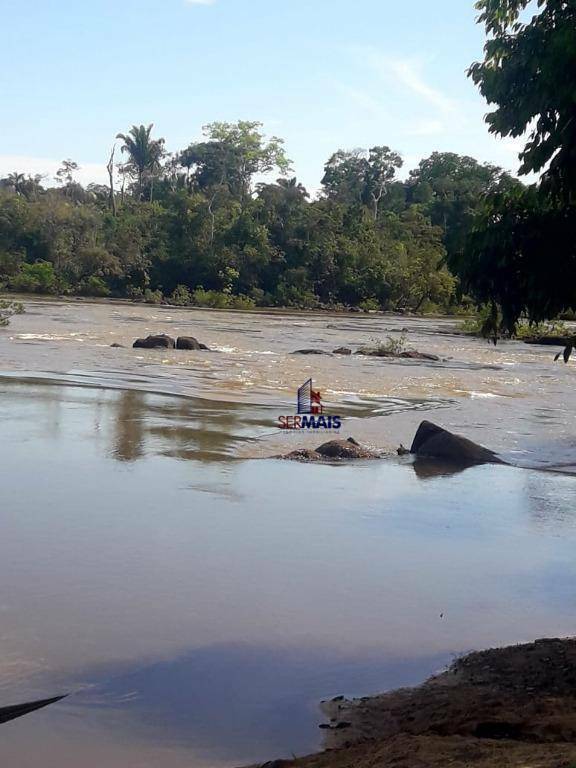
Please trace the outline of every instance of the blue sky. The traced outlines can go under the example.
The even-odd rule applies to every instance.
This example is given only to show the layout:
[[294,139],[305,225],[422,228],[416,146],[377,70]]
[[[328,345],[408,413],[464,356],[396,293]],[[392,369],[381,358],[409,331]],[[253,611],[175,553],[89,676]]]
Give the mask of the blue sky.
[[387,144],[402,153],[408,170],[435,150],[460,152],[516,170],[518,143],[490,137],[482,119],[487,107],[464,71],[482,53],[483,29],[476,25],[472,0],[211,0],[0,0],[3,24],[2,44],[4,65],[0,78],[1,117],[0,174],[16,170],[53,173],[62,158],[71,157],[82,165],[81,181],[103,180],[105,163],[116,133],[134,124],[153,122],[171,152],[200,137],[202,125],[215,120],[261,119],[267,132],[283,137],[297,176],[312,189],[318,189],[324,162],[335,149]]

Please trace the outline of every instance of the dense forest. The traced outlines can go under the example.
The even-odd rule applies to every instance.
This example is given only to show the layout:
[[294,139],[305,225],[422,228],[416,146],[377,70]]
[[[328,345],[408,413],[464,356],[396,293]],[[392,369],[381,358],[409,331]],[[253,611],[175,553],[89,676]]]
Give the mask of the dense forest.
[[526,137],[519,174],[541,173],[538,184],[526,185],[499,168],[451,153],[434,153],[406,175],[400,155],[387,146],[337,151],[326,161],[321,190],[313,199],[295,178],[281,138],[264,136],[260,122],[212,123],[204,128],[204,138],[171,155],[152,126],[140,125],[118,134],[108,162],[109,185],[80,186],[76,181],[77,163],[65,159],[52,184],[16,171],[0,181],[0,288],[17,291],[127,297],[144,301],[240,308],[268,305],[303,307],[343,306],[401,311],[457,311],[471,302],[487,309],[486,335],[513,334],[520,319],[538,322],[576,308],[576,6],[572,0],[478,0],[479,20],[486,27],[485,59],[472,65],[469,74],[492,109],[486,117],[490,132],[503,137]]
[[336,152],[326,163],[321,192],[313,199],[294,176],[281,139],[264,137],[259,122],[214,123],[204,128],[205,139],[169,155],[162,138],[155,138],[153,126],[134,126],[125,134],[119,134],[108,165],[110,185],[81,187],[74,179],[79,166],[71,160],[64,161],[52,184],[15,172],[0,181],[0,282],[10,291],[128,297],[153,302],[241,308],[264,304],[312,308],[338,305],[391,310],[455,310],[461,303],[457,281],[446,265],[446,259],[461,250],[484,195],[517,187],[519,183],[499,168],[453,154],[434,154],[409,173],[407,180],[398,179],[403,164],[399,154],[385,146]]

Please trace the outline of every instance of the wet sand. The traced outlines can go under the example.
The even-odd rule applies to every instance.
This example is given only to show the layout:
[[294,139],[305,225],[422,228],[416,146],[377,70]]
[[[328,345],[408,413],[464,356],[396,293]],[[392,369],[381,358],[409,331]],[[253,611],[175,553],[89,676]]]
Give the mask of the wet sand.
[[576,755],[576,639],[561,640],[540,640],[535,643],[470,654],[454,662],[447,671],[432,678],[419,687],[395,691],[375,697],[353,700],[340,697],[324,704],[327,721],[325,725],[327,752],[299,760],[269,763],[277,768],[386,768],[439,768],[443,766],[487,768],[556,768],[573,766]]
[[[462,652],[553,635],[574,635],[575,477],[504,467],[480,467],[453,474],[421,471],[406,457],[339,467],[270,461],[266,457],[321,441],[278,431],[277,416],[295,412],[295,389],[312,376],[330,408],[344,416],[344,432],[376,447],[409,442],[419,421],[425,417],[539,467],[572,460],[576,413],[572,366],[552,365],[553,350],[512,343],[494,349],[482,341],[445,333],[458,321],[375,317],[190,311],[120,304],[36,300],[0,334],[0,462],[3,482],[0,515],[0,692],[2,705],[72,690],[68,701],[3,727],[0,759],[23,768],[36,768],[40,759],[59,768],[136,768],[146,763],[171,768],[225,767],[313,752],[321,743],[319,700],[339,694],[362,696],[420,682]],[[410,346],[454,359],[441,363],[290,355],[295,348],[354,346],[406,327]],[[128,345],[137,337],[161,331],[195,336],[217,350],[213,353],[132,350]]]

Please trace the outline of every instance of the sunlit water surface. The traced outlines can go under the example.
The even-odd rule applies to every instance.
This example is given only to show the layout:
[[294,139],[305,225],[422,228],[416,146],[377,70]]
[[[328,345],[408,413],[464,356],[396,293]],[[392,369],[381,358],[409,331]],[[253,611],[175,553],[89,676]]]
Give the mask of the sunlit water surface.
[[[196,323],[199,339],[231,347],[234,330],[222,331],[222,324],[237,323],[237,351],[184,359],[170,353],[111,350],[101,341],[106,332],[114,340],[165,328],[149,322],[127,332],[131,315],[162,310],[85,306],[95,337],[53,339],[66,317],[82,327],[82,306],[38,303],[0,336],[0,470],[0,705],[72,691],[68,701],[1,727],[0,762],[20,767],[102,768],[233,766],[310,751],[320,746],[318,701],[338,694],[361,695],[418,682],[465,650],[575,632],[576,476],[507,467],[484,467],[453,474],[403,459],[343,466],[303,465],[256,458],[294,445],[294,438],[273,430],[277,414],[293,407],[291,388],[306,375],[340,377],[333,400],[346,416],[348,431],[382,443],[402,437],[425,414],[451,426],[470,421],[490,445],[539,463],[539,456],[572,459],[573,369],[550,366],[550,352],[513,345],[494,351],[472,340],[414,331],[418,347],[453,346],[461,368],[385,364],[353,359],[297,360],[286,352],[302,346],[339,344],[345,336],[368,334],[351,320],[182,313],[177,323]],[[263,350],[249,352],[258,334],[279,337],[274,367]],[[300,338],[281,336],[281,322],[307,323]],[[245,373],[243,383],[233,380],[238,358]],[[104,332],[111,312],[125,313]],[[393,320],[360,318],[386,328]],[[352,326],[330,335],[333,322]],[[545,394],[536,391],[550,376]]]

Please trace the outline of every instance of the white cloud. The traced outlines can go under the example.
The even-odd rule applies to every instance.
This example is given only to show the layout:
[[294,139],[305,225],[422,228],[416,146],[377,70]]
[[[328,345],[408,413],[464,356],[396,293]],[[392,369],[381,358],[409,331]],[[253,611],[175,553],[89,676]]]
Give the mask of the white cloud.
[[389,86],[395,87],[407,96],[416,96],[418,101],[434,109],[433,116],[422,115],[421,121],[411,132],[415,135],[430,135],[443,132],[448,121],[453,129],[463,126],[466,122],[466,105],[430,84],[422,73],[424,62],[410,58],[386,55],[372,47],[359,47],[354,50],[362,62],[367,67]]
[[418,63],[407,59],[382,57],[374,53],[372,59],[375,67],[383,71],[387,74],[392,74],[397,78],[398,82],[442,112],[448,114],[452,114],[459,111],[457,103],[451,98],[439,90],[429,85],[419,71],[420,67]]
[[[39,174],[46,177],[44,183],[48,186],[55,185],[54,177],[61,164],[61,160],[20,155],[0,155],[0,177],[4,177],[10,173],[16,172],[34,175]],[[108,183],[108,176],[105,164],[85,163],[78,161],[80,169],[75,175],[76,180],[85,186],[92,182],[99,183]]]

